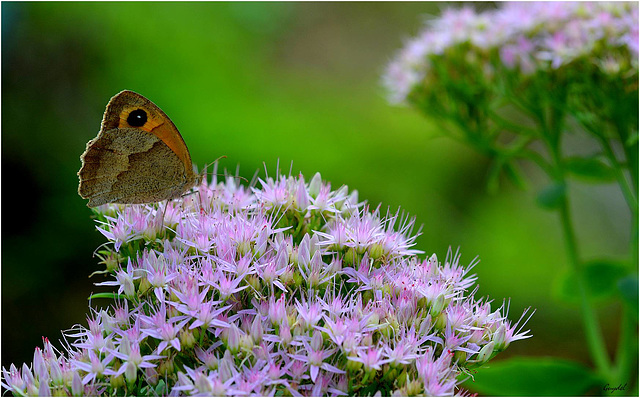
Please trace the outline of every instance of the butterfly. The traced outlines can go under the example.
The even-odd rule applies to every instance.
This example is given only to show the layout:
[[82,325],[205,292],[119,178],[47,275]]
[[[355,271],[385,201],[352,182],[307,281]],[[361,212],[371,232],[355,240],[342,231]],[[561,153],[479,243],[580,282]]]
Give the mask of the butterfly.
[[155,202],[179,197],[196,185],[200,177],[194,171],[189,151],[181,135],[169,117],[159,107],[143,96],[130,90],[124,90],[112,97],[106,108],[98,135],[87,143],[85,152],[81,155],[82,166],[78,173],[79,179],[78,194],[85,199],[89,199],[87,206],[94,207],[108,203],[135,204]]

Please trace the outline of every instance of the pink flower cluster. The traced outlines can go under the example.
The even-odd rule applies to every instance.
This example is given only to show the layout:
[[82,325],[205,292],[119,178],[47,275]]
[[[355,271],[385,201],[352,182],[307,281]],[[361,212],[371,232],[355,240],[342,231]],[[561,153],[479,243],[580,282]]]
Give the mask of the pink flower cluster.
[[160,205],[105,205],[97,211],[100,232],[109,240],[109,249],[100,252],[111,279],[99,285],[112,286],[118,297],[109,308],[91,310],[87,327],[77,326],[66,332],[65,353],[57,352],[47,339],[42,350],[36,347],[33,364],[3,368],[2,387],[16,395],[255,395],[332,396],[381,394],[386,395],[451,395],[464,393],[458,387],[461,374],[486,362],[514,341],[530,337],[523,329],[527,310],[515,325],[507,319],[508,305],[492,308],[491,301],[474,299],[472,267],[460,264],[460,255],[449,252],[443,263],[434,255],[425,259],[414,249],[413,220],[398,213],[372,211],[345,187],[334,191],[317,175],[307,184],[302,176],[260,180],[261,188],[245,188],[230,178],[224,183],[202,183],[192,195]]
[[404,102],[409,94],[428,74],[433,62],[454,47],[469,44],[475,53],[469,52],[466,56],[468,60],[482,60],[487,71],[491,73],[492,52],[497,52],[499,61],[507,68],[518,68],[523,74],[531,74],[537,70],[557,69],[578,59],[585,58],[597,65],[604,73],[614,75],[627,73],[633,69],[637,75],[639,43],[638,2],[515,2],[502,4],[499,9],[478,13],[470,6],[446,9],[439,18],[430,20],[424,30],[406,44],[394,61],[389,64],[383,80],[393,102]]

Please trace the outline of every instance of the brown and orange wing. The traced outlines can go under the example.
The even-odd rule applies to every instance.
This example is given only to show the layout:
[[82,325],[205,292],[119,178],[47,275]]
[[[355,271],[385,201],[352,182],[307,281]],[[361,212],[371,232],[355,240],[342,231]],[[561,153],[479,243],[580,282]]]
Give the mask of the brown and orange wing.
[[[188,149],[181,135],[169,117],[158,107],[152,102],[140,94],[128,90],[124,90],[112,97],[108,104],[104,114],[101,126],[101,131],[106,131],[115,128],[137,128],[153,134],[166,144],[178,157],[184,163],[185,168],[192,169],[192,163]],[[135,118],[135,111],[142,110],[147,113],[146,119]],[[140,126],[130,124],[136,121],[140,122],[145,121]],[[130,114],[134,112],[133,116]]]
[[158,107],[142,96],[130,91],[123,91],[112,98],[107,107],[98,136],[89,142],[85,151],[81,157],[82,167],[78,173],[80,181],[78,192],[84,198],[90,199],[87,206],[92,207],[107,203],[146,203],[159,201],[179,196],[194,185],[196,180],[187,147],[173,123]]

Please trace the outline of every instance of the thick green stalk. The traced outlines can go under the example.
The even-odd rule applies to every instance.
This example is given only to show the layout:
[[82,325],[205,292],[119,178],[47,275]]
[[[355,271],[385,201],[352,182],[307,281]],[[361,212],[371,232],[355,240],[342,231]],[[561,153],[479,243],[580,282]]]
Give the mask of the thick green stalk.
[[624,305],[622,314],[620,338],[618,344],[613,378],[614,384],[618,385],[628,383],[626,394],[632,393],[631,388],[638,388],[632,384],[632,375],[634,363],[638,356],[638,342],[635,332],[637,328],[637,323],[631,309],[628,305]]
[[[576,276],[578,288],[583,325],[589,351],[598,373],[607,381],[611,380],[611,364],[595,310],[591,303],[583,266],[578,253],[578,248],[569,206],[568,189],[566,189],[558,209],[569,263]],[[542,126],[544,130],[543,138],[551,155],[554,172],[552,177],[555,182],[567,187],[566,172],[563,167],[562,156],[562,127],[565,116],[562,111],[549,107],[545,111],[544,107],[539,113]]]
[[[627,305],[623,303],[619,337],[612,377],[613,385],[617,386],[627,384],[627,388],[623,391],[616,391],[616,395],[633,395],[632,388],[637,389],[636,385],[631,385],[633,380],[632,375],[634,364],[637,359],[638,353],[637,330],[638,324],[633,314],[634,310]],[[638,227],[639,217],[637,191],[635,191],[633,182],[634,178],[634,171],[629,166],[630,178],[626,176],[608,140],[604,137],[597,135],[600,139],[605,154],[613,168],[618,183],[631,213],[630,224],[629,253],[630,259],[629,266],[630,270],[637,270],[638,264],[639,242]]]
[[[617,136],[621,138],[621,143],[627,157],[627,167],[630,175],[626,175],[624,168],[616,155],[606,134],[602,134],[605,127],[601,124],[596,125],[586,122],[582,122],[583,127],[599,140],[604,153],[611,166],[621,191],[630,211],[629,270],[637,272],[639,247],[638,224],[639,220],[637,186],[637,171],[630,162],[631,156],[628,151],[629,147],[622,138],[630,136],[632,132],[624,131],[625,123],[614,123],[617,130]],[[615,356],[615,364],[611,371],[610,379],[613,386],[622,386],[627,384],[626,389],[614,392],[614,395],[634,395],[633,390],[637,390],[632,373],[638,356],[637,328],[638,324],[631,308],[623,302],[620,326],[620,335]]]
[[611,378],[611,366],[601,330],[597,318],[595,311],[590,304],[588,291],[583,269],[578,256],[576,240],[572,224],[567,198],[565,196],[559,209],[561,222],[565,241],[565,245],[570,264],[576,275],[580,300],[580,305],[584,328],[590,353],[598,372],[606,379]]
[[[630,238],[630,269],[637,269],[638,263],[638,240],[639,242],[638,230],[639,210],[637,194],[625,174],[608,140],[601,135],[595,135],[598,137],[604,153],[612,167],[619,186],[631,213]],[[633,179],[633,172],[629,178]]]
[[639,216],[638,199],[627,179],[625,176],[623,171],[618,163],[614,163],[615,157],[610,147],[607,150],[611,152],[607,154],[612,158],[612,161],[618,182],[630,210],[631,216],[630,248],[631,266],[632,268],[637,269],[638,261],[638,222]]
[[596,135],[598,138],[603,149],[605,155],[609,161],[614,172],[617,181],[627,204],[632,213],[633,214],[638,215],[638,202],[637,193],[634,193],[634,189],[625,175],[623,170],[607,138],[600,135]]

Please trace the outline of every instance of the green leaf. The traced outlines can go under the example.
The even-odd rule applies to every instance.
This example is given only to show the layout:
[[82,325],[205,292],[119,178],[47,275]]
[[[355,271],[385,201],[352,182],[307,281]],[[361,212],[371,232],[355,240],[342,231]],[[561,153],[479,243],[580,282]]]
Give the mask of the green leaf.
[[639,282],[638,275],[632,274],[618,280],[617,287],[620,295],[627,304],[631,306],[631,308],[635,310],[635,314],[637,315],[639,306]]
[[588,288],[591,295],[595,298],[612,296],[612,295],[616,294],[616,287],[618,280],[626,274],[626,268],[625,263],[613,260],[601,259],[587,262],[584,266],[584,270]]
[[[619,280],[627,274],[625,263],[619,261],[606,259],[599,259],[587,262],[583,266],[584,275],[590,297],[593,301],[601,301],[612,297],[619,293],[618,286]],[[556,285],[556,293],[561,300],[572,303],[579,303],[579,294],[576,275],[574,271],[569,271],[559,277],[559,280]]]
[[167,391],[166,385],[163,379],[160,379],[157,386],[156,385],[155,391],[157,395],[158,396],[166,395]]
[[615,180],[615,173],[613,168],[606,164],[600,159],[600,158],[593,156],[595,157],[570,157],[564,160],[566,169],[577,177],[592,181],[611,181]]
[[601,382],[587,367],[579,363],[557,358],[549,357],[531,358],[515,357],[507,360],[492,362],[485,368],[479,369],[472,382],[471,379],[463,384],[464,388],[486,395],[495,396],[579,396],[584,394],[594,386],[598,386]]
[[121,299],[126,299],[125,296],[117,294],[118,293],[109,292],[105,292],[103,293],[98,293],[92,294],[89,298],[89,300],[100,299],[98,298],[114,299],[112,300]]
[[630,147],[639,143],[638,142],[639,137],[638,132],[633,132],[627,139],[625,142],[625,146]]
[[543,208],[551,210],[556,209],[561,206],[564,200],[566,193],[566,186],[561,183],[553,183],[540,191],[537,197],[537,204]]

